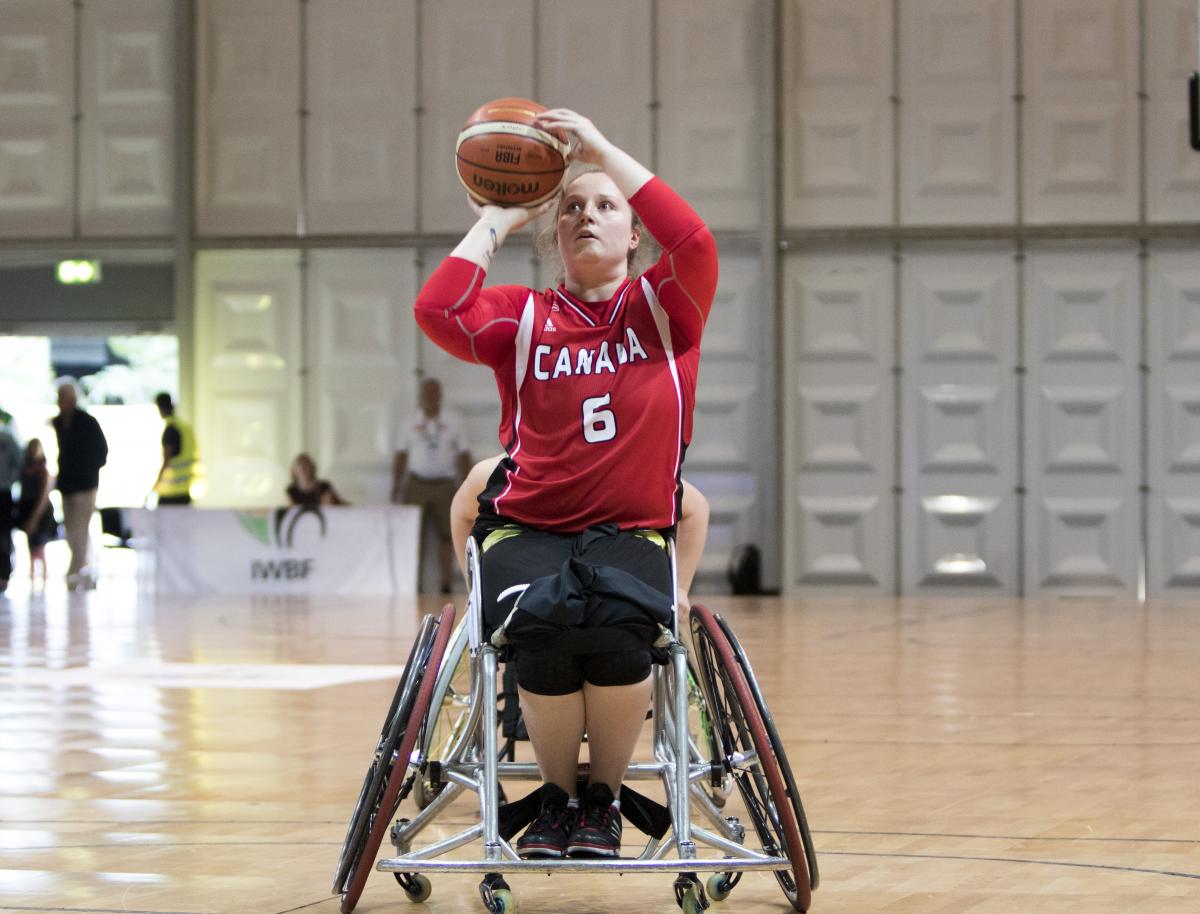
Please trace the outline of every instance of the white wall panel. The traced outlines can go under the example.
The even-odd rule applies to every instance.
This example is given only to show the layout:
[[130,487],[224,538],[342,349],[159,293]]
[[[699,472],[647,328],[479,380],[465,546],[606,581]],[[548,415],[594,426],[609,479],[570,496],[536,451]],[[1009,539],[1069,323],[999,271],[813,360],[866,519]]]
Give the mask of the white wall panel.
[[168,0],[111,0],[83,5],[81,30],[80,217],[82,233],[98,235],[167,235],[173,230],[175,178],[174,147],[175,87],[175,4]]
[[1028,256],[1025,275],[1027,312],[1025,355],[1028,377],[1025,393],[1027,490],[1026,529],[1026,593],[1135,595],[1140,541],[1140,423],[1138,369],[1140,349],[1139,272],[1136,252],[1130,245],[1086,250],[1037,249]]
[[770,98],[763,98],[760,68],[768,58],[764,46],[773,39],[769,32],[769,5],[753,0],[665,0],[659,4],[656,58],[658,73],[659,115],[658,172],[673,184],[713,229],[757,229],[762,205],[760,190],[762,118],[770,116]]
[[411,416],[416,399],[417,327],[411,313],[416,291],[416,267],[413,252],[406,251],[323,251],[314,253],[309,262],[306,311],[307,380],[308,447],[323,472],[351,502],[383,503],[390,498],[393,456],[400,422]]
[[[472,455],[475,461],[503,450],[498,435],[500,412],[499,398],[492,371],[489,367],[466,362],[449,355],[421,333],[419,352],[421,370],[424,376],[437,378],[442,382],[445,408],[453,409],[463,417]],[[516,284],[536,288],[535,270],[530,250],[520,245],[501,250],[495,259],[485,281],[485,285]],[[428,251],[425,256],[426,272],[432,272],[446,251]],[[410,406],[415,409],[415,394]]]
[[651,40],[652,28],[651,5],[639,0],[606,0],[601,5],[589,0],[557,0],[538,4],[538,50],[537,71],[538,101],[550,107],[570,107],[589,117],[608,139],[643,163],[651,163]]
[[721,257],[721,272],[716,296],[704,334],[694,414],[693,438],[685,459],[683,476],[699,488],[710,502],[710,528],[698,579],[708,587],[722,582],[733,549],[743,543],[763,545],[777,541],[778,511],[772,470],[775,458],[774,407],[774,321],[758,256],[727,254]]
[[74,8],[70,0],[5,0],[0,5],[0,237],[67,236],[73,231],[73,136],[70,122],[74,111]]
[[1200,254],[1195,245],[1160,245],[1156,245],[1151,254],[1148,310],[1149,392],[1148,478],[1151,492],[1147,544],[1148,589],[1152,596],[1179,594],[1194,597],[1200,593]]
[[784,220],[788,226],[890,225],[893,214],[893,91],[892,8],[891,0],[789,0],[784,7],[784,45],[783,160]]
[[1016,381],[1017,340],[1015,251],[1009,247],[946,247],[920,246],[904,253],[901,317],[903,380],[902,422],[902,592],[990,592],[1016,594],[1018,587],[1016,485],[1017,464]]
[[968,224],[1012,222],[1016,214],[1015,177],[1015,0],[900,0],[901,221],[908,224]]
[[1129,222],[1138,218],[1138,13],[1136,0],[1038,0],[1022,4],[1023,88],[1026,97],[1022,156],[1024,216],[1029,223]]
[[1146,66],[1148,98],[1146,160],[1147,218],[1151,221],[1200,221],[1200,155],[1190,148],[1186,91],[1188,74],[1197,67],[1197,5],[1195,0],[1151,0],[1146,5]]
[[195,368],[196,432],[207,472],[208,488],[205,506],[264,506],[284,503],[289,466],[302,444],[301,328],[300,273],[298,251],[226,252],[208,251],[197,254],[195,294],[196,348]]
[[443,0],[422,6],[421,103],[424,112],[420,122],[421,159],[419,183],[421,191],[421,229],[430,232],[464,232],[475,220],[455,171],[455,141],[466,120],[478,107],[492,99],[509,96],[530,97],[534,94],[533,0],[492,0],[483,14],[475,0]]
[[658,46],[654,55],[659,74],[659,173],[679,191],[713,229],[757,229],[761,206],[760,191],[762,118],[769,103],[760,90],[762,65],[769,59],[763,47],[770,39],[767,18],[769,5],[751,0],[666,0],[659,4]]
[[414,231],[416,227],[416,88],[417,16],[415,0],[310,0],[308,7],[306,45],[307,69],[306,96],[309,114],[306,127],[306,231],[312,234]]
[[784,400],[788,513],[785,543],[785,580],[789,588],[828,585],[873,592],[890,592],[895,585],[894,475],[894,265],[888,252],[856,252],[788,257],[785,266],[784,325],[787,381]]
[[299,6],[294,0],[256,0],[251,4],[233,0],[200,0],[198,11],[197,60],[195,221],[200,235],[293,234],[297,231],[299,192],[299,109],[300,105]]

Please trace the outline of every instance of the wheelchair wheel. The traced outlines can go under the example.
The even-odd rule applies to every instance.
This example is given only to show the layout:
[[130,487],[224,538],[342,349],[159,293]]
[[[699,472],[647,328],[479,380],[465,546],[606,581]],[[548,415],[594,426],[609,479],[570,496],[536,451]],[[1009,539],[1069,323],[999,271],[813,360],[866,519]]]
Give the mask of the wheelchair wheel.
[[445,664],[438,673],[432,695],[429,718],[420,735],[420,755],[423,765],[414,783],[413,796],[419,808],[424,809],[440,792],[444,784],[435,775],[437,764],[457,755],[461,749],[471,717],[471,661],[467,645],[468,637],[467,624],[464,619],[455,630],[447,647]]
[[792,804],[804,848],[811,890],[816,890],[819,885],[819,870],[808,822],[785,749],[746,654],[728,623],[722,616],[714,615],[715,620],[727,639],[744,674],[761,717],[785,783],[786,790]]
[[431,616],[424,619],[405,666],[405,672],[394,696],[347,830],[331,891],[342,896],[341,913],[350,914],[359,899],[383,838],[400,803],[412,788],[412,778],[405,781],[410,757],[429,708],[435,679],[454,623],[455,609],[448,603],[436,621]]
[[788,858],[792,869],[775,871],[775,876],[793,909],[803,912],[809,909],[813,885],[808,864],[810,854],[801,836],[802,813],[789,770],[786,778],[782,770],[788,765],[776,732],[774,743],[757,700],[739,656],[716,617],[703,606],[693,606],[690,617],[697,667],[708,701],[708,709],[719,747],[717,757],[734,779],[764,853]]

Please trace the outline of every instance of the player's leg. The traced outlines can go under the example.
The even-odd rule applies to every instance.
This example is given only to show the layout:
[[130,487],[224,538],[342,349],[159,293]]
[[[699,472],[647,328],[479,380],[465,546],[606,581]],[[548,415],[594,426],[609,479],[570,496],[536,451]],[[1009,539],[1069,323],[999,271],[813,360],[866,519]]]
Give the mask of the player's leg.
[[[590,782],[608,784],[614,796],[618,794],[637,742],[651,701],[652,679],[647,668],[646,677],[639,682],[626,685],[598,685],[587,681],[582,692],[589,743]],[[649,666],[648,654],[645,665]]]
[[[571,856],[619,856],[621,844],[621,823],[618,801],[622,781],[643,727],[652,692],[651,647],[657,630],[654,622],[665,626],[670,620],[672,578],[666,540],[658,533],[647,531],[641,534],[629,533],[591,537],[583,548],[583,559],[598,570],[593,590],[608,618],[632,620],[616,624],[628,646],[581,657],[585,679],[584,700],[590,764],[589,783],[581,800],[581,814],[567,845]],[[620,571],[618,575],[605,575],[605,569]]]
[[[573,821],[568,805],[574,795],[583,730],[582,674],[575,659],[549,645],[542,651],[523,645],[511,648],[510,662],[516,665],[519,698],[534,755],[544,780],[541,812],[516,843],[517,852],[526,857],[563,857]],[[471,533],[481,545],[483,611],[486,638],[503,625],[527,586],[540,578],[557,573],[572,550],[572,538],[527,529],[488,515],[479,517]]]
[[478,500],[498,462],[504,457],[504,453],[483,459],[475,464],[457,490],[451,502],[450,521],[453,549],[464,575],[466,575],[465,560],[466,541],[478,514]]
[[[545,782],[555,784],[570,796],[575,796],[580,750],[585,728],[584,691],[580,689],[564,694],[541,694],[529,690],[525,684],[519,684],[518,693],[525,724],[539,769]],[[534,683],[527,683],[535,688],[540,687]]]
[[702,556],[708,529],[710,510],[708,501],[702,493],[687,480],[683,480],[682,508],[676,536],[677,579],[677,601],[681,611],[685,611],[690,604],[688,596],[692,582]]

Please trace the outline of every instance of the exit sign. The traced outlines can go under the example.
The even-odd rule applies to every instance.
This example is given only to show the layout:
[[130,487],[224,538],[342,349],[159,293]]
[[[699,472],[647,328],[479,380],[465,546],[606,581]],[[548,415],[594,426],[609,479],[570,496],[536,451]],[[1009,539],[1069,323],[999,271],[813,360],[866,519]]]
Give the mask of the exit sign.
[[70,285],[99,283],[101,279],[101,263],[96,260],[64,260],[57,263],[56,270],[57,281],[61,284]]

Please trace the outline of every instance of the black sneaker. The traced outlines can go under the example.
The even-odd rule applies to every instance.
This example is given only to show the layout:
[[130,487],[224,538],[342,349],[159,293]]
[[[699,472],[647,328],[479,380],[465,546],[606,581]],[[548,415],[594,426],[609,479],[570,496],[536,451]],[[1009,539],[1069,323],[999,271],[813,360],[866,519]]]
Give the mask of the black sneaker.
[[564,856],[566,846],[575,819],[573,810],[567,807],[569,798],[565,791],[553,784],[546,784],[543,788],[541,809],[538,816],[516,843],[516,851],[522,858],[543,857],[560,858]]
[[596,783],[589,785],[581,800],[578,818],[567,842],[566,853],[572,857],[616,857],[620,856],[622,826],[620,810],[612,806],[614,795],[607,784]]

